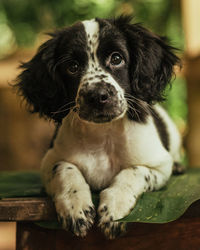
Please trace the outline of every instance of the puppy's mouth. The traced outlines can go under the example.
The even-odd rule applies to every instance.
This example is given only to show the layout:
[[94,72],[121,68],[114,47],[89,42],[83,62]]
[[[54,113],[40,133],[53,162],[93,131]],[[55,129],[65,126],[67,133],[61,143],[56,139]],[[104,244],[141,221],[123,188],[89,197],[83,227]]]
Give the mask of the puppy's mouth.
[[117,109],[102,111],[94,109],[95,110],[89,109],[86,107],[80,107],[79,111],[78,109],[78,114],[80,118],[81,119],[89,122],[100,123],[107,123],[112,121],[118,119],[123,116],[124,112],[125,112],[124,109]]

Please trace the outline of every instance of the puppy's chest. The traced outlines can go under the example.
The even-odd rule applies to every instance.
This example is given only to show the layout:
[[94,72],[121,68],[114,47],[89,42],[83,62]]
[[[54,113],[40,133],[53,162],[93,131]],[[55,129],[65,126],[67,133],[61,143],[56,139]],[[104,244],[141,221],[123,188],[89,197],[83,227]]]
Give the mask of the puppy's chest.
[[103,136],[102,138],[97,138],[92,141],[92,143],[90,139],[84,138],[81,140],[77,141],[76,146],[76,151],[75,148],[69,157],[71,159],[67,159],[76,165],[80,170],[91,187],[96,190],[104,188],[109,185],[114,176],[122,169],[125,164],[126,166],[125,159],[126,159],[124,149],[125,142],[125,138],[116,134],[111,133]]

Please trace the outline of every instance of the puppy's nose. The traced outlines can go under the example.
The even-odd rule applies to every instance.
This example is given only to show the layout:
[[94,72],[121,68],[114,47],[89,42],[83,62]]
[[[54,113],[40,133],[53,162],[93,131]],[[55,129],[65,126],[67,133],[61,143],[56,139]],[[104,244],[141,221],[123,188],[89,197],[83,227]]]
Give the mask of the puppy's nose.
[[101,89],[98,94],[98,99],[99,103],[103,103],[101,104],[106,103],[109,101],[109,95],[107,91],[103,89]]
[[106,104],[109,100],[109,95],[105,89],[99,89],[97,90],[89,91],[85,99],[85,101],[89,104]]
[[92,91],[87,91],[89,92],[85,95],[84,99],[85,103],[92,105],[103,105],[109,102],[110,96],[106,89],[100,88],[101,89],[97,89]]

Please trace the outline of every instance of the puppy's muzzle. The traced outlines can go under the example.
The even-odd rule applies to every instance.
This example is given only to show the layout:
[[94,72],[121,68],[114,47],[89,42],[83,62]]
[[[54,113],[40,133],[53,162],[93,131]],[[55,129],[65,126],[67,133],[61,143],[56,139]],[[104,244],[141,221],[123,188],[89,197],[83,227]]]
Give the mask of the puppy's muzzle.
[[79,116],[81,119],[97,123],[101,123],[108,122],[121,115],[124,109],[123,100],[122,95],[121,98],[118,92],[113,85],[110,84],[105,82],[97,82],[99,83],[94,83],[89,86],[87,83],[80,88],[77,100],[77,105],[79,108]]

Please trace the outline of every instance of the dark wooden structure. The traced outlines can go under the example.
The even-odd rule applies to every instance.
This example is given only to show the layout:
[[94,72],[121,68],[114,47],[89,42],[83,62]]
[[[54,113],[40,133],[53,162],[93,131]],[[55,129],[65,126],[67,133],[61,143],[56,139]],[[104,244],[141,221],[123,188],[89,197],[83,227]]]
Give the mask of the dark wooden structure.
[[99,230],[96,225],[91,230],[85,238],[79,238],[63,230],[48,229],[37,226],[34,222],[41,221],[46,221],[55,219],[56,215],[54,207],[50,199],[46,198],[17,198],[13,199],[4,199],[0,201],[0,221],[17,221],[17,244],[16,249],[19,250],[97,250],[103,249],[104,250],[157,250],[171,250],[175,249],[184,250],[195,250],[200,249],[200,201],[195,202],[185,213],[182,217],[175,221],[169,223],[163,224],[130,223],[128,233],[123,237],[112,240],[107,240]]

